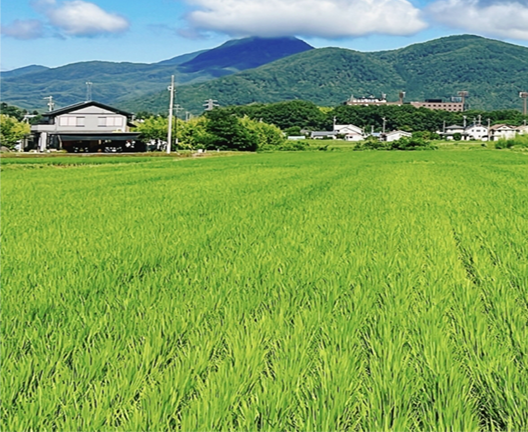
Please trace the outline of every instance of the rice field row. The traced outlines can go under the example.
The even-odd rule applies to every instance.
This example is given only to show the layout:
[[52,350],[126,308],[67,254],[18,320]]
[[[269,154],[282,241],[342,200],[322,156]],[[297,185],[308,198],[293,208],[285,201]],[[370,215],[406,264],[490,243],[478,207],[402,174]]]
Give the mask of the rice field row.
[[461,152],[384,153],[372,152],[269,154],[195,160],[158,159],[113,165],[27,168],[23,165],[3,166],[1,190],[2,218],[1,430],[10,431],[165,431],[216,431],[239,430],[286,431],[528,430],[528,159],[525,154],[482,150]]

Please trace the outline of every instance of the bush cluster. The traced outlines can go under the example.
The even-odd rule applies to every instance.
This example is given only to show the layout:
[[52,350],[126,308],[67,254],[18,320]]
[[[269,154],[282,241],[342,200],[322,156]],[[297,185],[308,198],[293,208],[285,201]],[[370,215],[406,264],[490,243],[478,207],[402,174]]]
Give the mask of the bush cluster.
[[431,142],[419,137],[414,137],[408,138],[404,137],[398,140],[389,142],[381,141],[375,137],[371,136],[359,142],[355,145],[354,150],[403,150],[407,151],[412,150],[434,150],[438,148],[437,146],[431,143]]
[[522,148],[528,148],[528,135],[518,135],[512,139],[500,139],[495,142],[495,149],[505,149],[517,147]]

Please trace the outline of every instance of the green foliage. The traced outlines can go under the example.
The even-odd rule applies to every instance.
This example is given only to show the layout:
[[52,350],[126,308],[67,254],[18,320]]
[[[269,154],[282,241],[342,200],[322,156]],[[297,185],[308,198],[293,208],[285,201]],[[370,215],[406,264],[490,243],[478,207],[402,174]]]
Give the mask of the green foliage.
[[42,161],[67,160],[75,167],[25,164],[23,158],[12,158],[16,163],[2,166],[2,272],[2,310],[0,376],[2,403],[0,426],[1,431],[363,431],[526,431],[528,406],[527,239],[528,158],[519,152],[471,151],[337,153],[333,152],[268,153],[188,160],[159,157],[67,157],[38,159]]
[[434,150],[438,148],[430,142],[420,137],[403,137],[398,140],[389,142],[385,141],[381,141],[377,138],[373,136],[369,136],[364,140],[360,141],[354,146],[354,150],[403,150],[407,151],[412,150]]
[[27,110],[14,106],[8,104],[4,102],[0,102],[0,114],[3,114],[14,118],[19,121],[23,120],[25,114],[27,114]]
[[515,147],[524,148],[528,148],[528,134],[518,135],[514,138],[510,139],[500,139],[496,141],[494,145],[496,149],[507,149]]
[[30,131],[30,127],[27,123],[17,120],[17,118],[4,114],[0,114],[0,145],[11,149],[14,148],[17,142],[29,135]]
[[294,128],[300,132],[301,128],[312,130],[318,130],[325,127],[327,120],[327,116],[313,102],[299,100],[290,101],[267,104],[256,104],[241,106],[232,106],[225,108],[230,112],[239,117],[247,116],[252,119],[257,120],[261,120],[269,124],[273,124],[283,130],[290,128]]
[[[511,108],[522,108],[517,93],[511,89],[524,89],[528,67],[528,48],[474,36],[463,35],[447,37],[391,51],[364,53],[338,48],[321,48],[294,55],[257,68],[211,81],[197,83],[182,87],[179,92],[179,103],[187,109],[196,112],[201,112],[203,101],[210,98],[217,99],[222,106],[277,102],[288,100],[309,100],[318,105],[333,106],[343,103],[352,93],[356,96],[387,94],[390,101],[397,101],[399,91],[406,90],[406,101],[421,101],[427,98],[441,98],[447,100],[461,90],[468,90],[471,96],[466,100],[470,108],[485,110]],[[164,94],[150,95],[127,101],[124,107],[133,111],[146,106],[160,110],[167,106],[165,90]],[[433,130],[428,127],[420,127],[412,130]]]
[[215,109],[206,113],[207,122],[206,123],[206,130],[210,136],[210,140],[206,145],[207,149],[233,150],[248,151],[255,151],[258,147],[258,137],[255,131],[247,129],[237,117],[225,110],[219,109]]
[[357,142],[354,147],[354,150],[386,150],[388,149],[385,142],[381,141],[377,137],[373,136],[369,136],[365,139]]
[[292,126],[284,129],[284,134],[287,136],[300,136],[302,135],[301,131],[301,127],[297,126]]
[[434,150],[438,148],[430,142],[422,138],[416,137],[403,137],[398,140],[387,143],[390,150]]
[[457,132],[453,134],[453,140],[456,141],[461,141],[462,137],[462,134],[458,132]]
[[168,130],[168,118],[160,116],[150,116],[152,117],[147,117],[143,120],[137,121],[134,130],[141,133],[140,139],[144,141],[154,140],[165,141],[167,140]]
[[177,135],[179,140],[180,148],[197,149],[204,149],[209,148],[209,144],[213,139],[207,130],[207,119],[204,117],[197,117],[184,122],[185,121],[178,121],[178,128]]
[[262,121],[255,121],[246,116],[239,120],[244,128],[246,128],[257,141],[257,148],[260,150],[266,150],[277,149],[286,144],[286,139],[281,131],[278,127],[266,123]]

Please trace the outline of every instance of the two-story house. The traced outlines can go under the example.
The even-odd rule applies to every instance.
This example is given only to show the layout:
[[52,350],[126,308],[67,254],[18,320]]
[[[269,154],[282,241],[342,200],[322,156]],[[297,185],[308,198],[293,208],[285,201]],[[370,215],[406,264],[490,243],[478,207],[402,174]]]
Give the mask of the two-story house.
[[120,151],[126,149],[132,149],[136,146],[139,134],[130,132],[132,114],[95,101],[89,101],[72,105],[45,113],[41,122],[31,127],[34,143],[38,150],[43,151],[50,149],[62,149],[73,152],[78,151],[92,152],[103,151]]

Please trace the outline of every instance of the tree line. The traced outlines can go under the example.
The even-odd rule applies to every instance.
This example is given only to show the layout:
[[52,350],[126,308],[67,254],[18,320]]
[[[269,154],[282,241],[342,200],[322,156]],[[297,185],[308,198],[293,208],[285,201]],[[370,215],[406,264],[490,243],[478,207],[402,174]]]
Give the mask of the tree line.
[[310,130],[332,130],[334,121],[338,124],[353,124],[366,130],[382,131],[384,119],[386,130],[404,130],[410,132],[431,132],[442,131],[443,125],[464,124],[464,119],[468,125],[479,120],[487,126],[488,118],[491,125],[502,123],[514,125],[519,125],[528,120],[528,116],[524,116],[519,110],[506,110],[486,111],[474,110],[462,112],[453,112],[416,108],[409,104],[402,105],[360,106],[341,105],[329,108],[316,106],[314,103],[306,101],[291,101],[269,104],[257,104],[224,108],[236,116],[247,116],[253,119],[261,119],[265,122],[274,124],[283,130],[294,127]]

